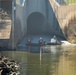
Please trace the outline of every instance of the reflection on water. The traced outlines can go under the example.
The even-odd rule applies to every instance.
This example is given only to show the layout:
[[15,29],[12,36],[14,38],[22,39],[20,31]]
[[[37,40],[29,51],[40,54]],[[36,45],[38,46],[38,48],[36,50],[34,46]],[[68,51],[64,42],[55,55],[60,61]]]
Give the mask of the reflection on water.
[[3,55],[15,60],[17,60],[20,64],[21,68],[20,73],[21,71],[21,75],[76,75],[76,51],[75,49],[76,47],[70,46],[64,46],[66,47],[58,46],[47,46],[43,47],[28,47],[27,50],[23,51],[1,51],[1,55]]

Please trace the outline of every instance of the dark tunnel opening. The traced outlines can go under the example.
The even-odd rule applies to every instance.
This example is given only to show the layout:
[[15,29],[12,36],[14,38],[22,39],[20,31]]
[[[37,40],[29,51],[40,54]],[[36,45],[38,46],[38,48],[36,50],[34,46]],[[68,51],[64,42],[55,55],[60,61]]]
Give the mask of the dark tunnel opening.
[[45,34],[44,25],[45,27],[45,19],[44,15],[38,12],[35,12],[30,15],[29,16],[27,20],[27,34]]

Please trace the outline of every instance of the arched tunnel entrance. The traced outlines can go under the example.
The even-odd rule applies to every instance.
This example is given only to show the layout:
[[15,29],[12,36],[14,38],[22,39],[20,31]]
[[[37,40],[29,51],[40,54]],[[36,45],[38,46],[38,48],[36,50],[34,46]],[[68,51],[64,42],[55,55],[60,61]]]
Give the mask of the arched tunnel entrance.
[[48,35],[48,32],[46,31],[48,31],[46,27],[47,27],[46,20],[45,16],[41,13],[39,12],[34,12],[28,16],[27,21],[27,32],[23,39],[22,40],[20,44],[22,45],[26,45],[24,44],[27,43],[27,39],[30,38],[32,43],[38,43],[41,36],[43,40],[49,42],[51,37],[52,36]]
[[44,31],[45,27],[44,29],[45,25],[45,19],[44,15],[39,12],[35,12],[33,13],[28,16],[27,23],[27,34],[41,34],[45,32],[45,29]]

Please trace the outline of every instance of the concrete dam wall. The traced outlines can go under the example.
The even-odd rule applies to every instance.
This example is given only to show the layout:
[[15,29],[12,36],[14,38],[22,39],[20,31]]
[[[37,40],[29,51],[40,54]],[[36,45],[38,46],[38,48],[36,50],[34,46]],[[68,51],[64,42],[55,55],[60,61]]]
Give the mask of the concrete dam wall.
[[[15,43],[14,41],[15,46],[19,41],[21,41],[23,37],[29,34],[32,35],[34,34],[39,35],[43,34],[46,35],[51,35],[49,36],[54,35],[55,35],[63,37],[63,35],[58,22],[56,18],[50,3],[49,0],[24,0],[23,3],[21,1],[16,1],[16,22],[14,28],[14,36],[15,34],[14,39]],[[21,4],[19,3],[21,2]]]
[[64,35],[68,41],[73,43],[72,41],[73,39],[75,43],[76,38],[75,40],[76,36],[76,5],[75,4],[73,5],[63,5],[62,3],[60,4],[61,3],[57,2],[61,0],[57,0],[53,1],[55,0],[50,0],[50,2],[52,5],[52,7],[54,11],[60,27],[61,28]]

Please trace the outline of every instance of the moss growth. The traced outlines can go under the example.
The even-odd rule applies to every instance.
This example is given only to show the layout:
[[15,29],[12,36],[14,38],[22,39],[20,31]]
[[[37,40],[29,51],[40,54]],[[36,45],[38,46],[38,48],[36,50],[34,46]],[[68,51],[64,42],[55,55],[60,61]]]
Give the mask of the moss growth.
[[69,5],[71,5],[76,4],[76,0],[64,0],[66,4],[67,3]]
[[68,41],[72,43],[75,43],[76,45],[76,36],[72,35],[68,37]]

